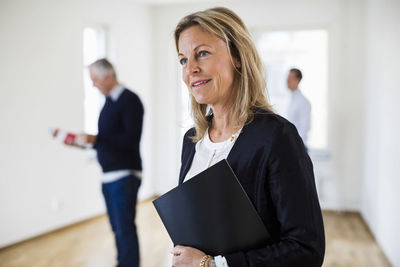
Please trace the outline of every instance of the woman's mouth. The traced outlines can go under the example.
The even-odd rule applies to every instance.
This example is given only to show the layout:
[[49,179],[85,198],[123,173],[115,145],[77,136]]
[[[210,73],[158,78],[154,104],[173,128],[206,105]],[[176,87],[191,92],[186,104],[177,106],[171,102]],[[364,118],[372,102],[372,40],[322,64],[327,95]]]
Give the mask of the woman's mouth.
[[201,80],[194,82],[190,85],[192,85],[192,88],[196,88],[208,83],[209,82],[212,80],[210,79],[206,80]]

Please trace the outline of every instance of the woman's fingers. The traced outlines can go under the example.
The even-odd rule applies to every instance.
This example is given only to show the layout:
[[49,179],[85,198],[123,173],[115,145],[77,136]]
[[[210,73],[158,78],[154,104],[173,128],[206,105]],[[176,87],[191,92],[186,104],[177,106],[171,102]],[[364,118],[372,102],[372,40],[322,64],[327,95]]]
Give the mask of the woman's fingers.
[[171,254],[173,254],[172,263],[173,261],[173,266],[179,267],[182,266],[198,266],[202,258],[205,254],[205,253],[197,249],[191,247],[181,246],[176,246],[171,250]]
[[171,254],[175,255],[173,256],[178,256],[182,254],[184,252],[185,248],[184,246],[178,246],[180,245],[176,246],[171,250]]

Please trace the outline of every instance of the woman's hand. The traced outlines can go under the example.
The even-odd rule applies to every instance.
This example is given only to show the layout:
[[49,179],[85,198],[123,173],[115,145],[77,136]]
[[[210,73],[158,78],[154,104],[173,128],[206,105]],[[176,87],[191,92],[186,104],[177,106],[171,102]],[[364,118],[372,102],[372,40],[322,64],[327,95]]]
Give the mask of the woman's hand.
[[[172,263],[174,267],[199,267],[202,259],[206,254],[203,252],[197,249],[191,247],[179,246],[175,246],[173,250],[171,252],[173,255]],[[211,266],[207,262],[205,266]]]

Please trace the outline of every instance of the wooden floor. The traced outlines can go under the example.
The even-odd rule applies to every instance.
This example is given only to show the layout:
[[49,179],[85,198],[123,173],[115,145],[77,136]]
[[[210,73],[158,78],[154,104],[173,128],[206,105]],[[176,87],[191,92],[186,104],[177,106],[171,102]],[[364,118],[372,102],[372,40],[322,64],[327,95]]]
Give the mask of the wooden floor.
[[[115,263],[115,251],[113,237],[106,215],[92,219],[7,248],[0,249],[0,267],[113,267]],[[327,245],[324,267],[350,267],[387,267],[391,266],[371,235],[359,214],[351,213],[323,212],[324,217]],[[145,201],[138,205],[137,223],[141,250],[141,267],[163,267],[171,266],[169,251],[172,245],[166,232],[150,201]]]

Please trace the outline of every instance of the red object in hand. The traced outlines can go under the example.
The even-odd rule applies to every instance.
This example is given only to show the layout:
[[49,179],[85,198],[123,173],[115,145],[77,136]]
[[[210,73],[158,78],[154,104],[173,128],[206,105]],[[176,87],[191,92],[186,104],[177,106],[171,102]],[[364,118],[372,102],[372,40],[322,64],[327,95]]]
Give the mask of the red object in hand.
[[76,144],[75,143],[76,137],[76,135],[71,133],[67,133],[64,139],[64,143],[70,145]]
[[49,128],[50,132],[53,137],[60,142],[61,142],[67,145],[82,146],[83,146],[82,142],[78,142],[82,140],[78,140],[78,135],[73,133],[62,130],[58,128]]

